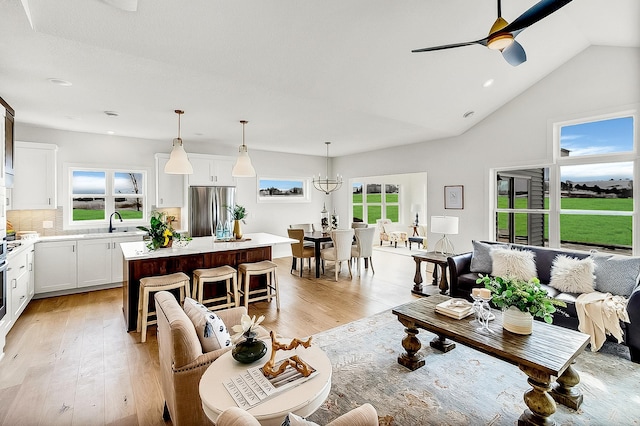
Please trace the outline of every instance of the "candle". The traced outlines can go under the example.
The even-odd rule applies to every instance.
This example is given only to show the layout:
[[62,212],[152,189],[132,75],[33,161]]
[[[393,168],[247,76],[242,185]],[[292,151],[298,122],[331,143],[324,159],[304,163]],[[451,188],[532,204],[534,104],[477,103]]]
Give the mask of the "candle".
[[485,300],[491,299],[491,292],[490,290],[485,288],[481,288],[480,290],[479,288],[479,297],[483,298],[481,299],[487,299]]
[[472,291],[472,296],[476,297],[480,297],[480,290],[483,290],[480,288],[473,288]]

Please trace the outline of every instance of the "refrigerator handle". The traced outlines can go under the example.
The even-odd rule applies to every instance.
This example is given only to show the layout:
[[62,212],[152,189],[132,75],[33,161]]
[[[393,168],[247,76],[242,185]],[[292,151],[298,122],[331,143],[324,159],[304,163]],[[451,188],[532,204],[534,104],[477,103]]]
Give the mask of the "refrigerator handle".
[[210,219],[209,223],[210,229],[210,235],[211,235],[215,237],[216,235],[214,227],[214,223],[216,219],[215,216],[215,212],[214,208],[217,202],[217,195],[215,191],[212,191],[211,195],[209,198],[210,206],[209,204]]

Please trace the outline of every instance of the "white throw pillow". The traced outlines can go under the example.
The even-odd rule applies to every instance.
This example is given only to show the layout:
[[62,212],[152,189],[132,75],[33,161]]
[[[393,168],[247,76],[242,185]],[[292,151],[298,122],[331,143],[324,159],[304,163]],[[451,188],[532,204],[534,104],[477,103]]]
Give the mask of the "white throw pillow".
[[221,318],[213,312],[209,311],[206,307],[195,300],[187,297],[184,302],[184,310],[194,325],[204,353],[223,348],[232,346],[230,334]]
[[535,253],[529,250],[519,250],[500,247],[497,247],[491,250],[492,266],[492,271],[491,275],[505,278],[509,277],[528,281],[532,278],[537,278],[537,272],[535,262]]
[[284,420],[281,426],[319,426],[318,424],[307,420],[295,414],[291,413],[290,412]]
[[594,282],[595,278],[594,273],[595,266],[592,258],[578,259],[564,255],[557,255],[553,262],[551,273],[550,286],[562,292],[571,293],[589,293],[594,291]]

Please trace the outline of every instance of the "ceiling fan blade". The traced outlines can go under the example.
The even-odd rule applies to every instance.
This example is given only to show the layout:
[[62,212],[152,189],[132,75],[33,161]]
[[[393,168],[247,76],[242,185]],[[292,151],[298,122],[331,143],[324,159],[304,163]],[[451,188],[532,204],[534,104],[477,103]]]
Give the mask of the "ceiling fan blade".
[[526,54],[521,44],[514,40],[509,46],[502,50],[503,57],[509,64],[515,67],[526,61]]
[[516,32],[514,36],[524,29],[548,16],[572,1],[573,0],[542,0],[536,4],[522,14],[500,31],[503,32],[507,32],[512,33]]
[[452,44],[438,46],[430,47],[419,49],[412,50],[412,53],[416,53],[430,51],[434,51],[447,49],[460,47],[472,45],[477,44],[485,46],[487,45],[487,38],[478,40],[467,42]]

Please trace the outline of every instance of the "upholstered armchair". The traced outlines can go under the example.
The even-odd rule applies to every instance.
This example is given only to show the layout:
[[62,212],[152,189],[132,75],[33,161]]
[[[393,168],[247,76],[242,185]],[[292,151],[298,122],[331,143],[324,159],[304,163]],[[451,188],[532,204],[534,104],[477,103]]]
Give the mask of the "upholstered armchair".
[[[327,424],[326,426],[379,426],[379,421],[376,409],[370,404],[367,403],[353,409]],[[251,414],[244,410],[237,407],[231,407],[221,413],[217,420],[216,426],[260,426],[260,424]]]
[[[174,426],[205,425],[211,424],[203,411],[199,391],[199,382],[202,375],[212,362],[231,349],[231,346],[224,348],[203,353],[203,349],[194,325],[173,294],[167,291],[159,291],[154,296],[158,321],[157,321],[161,387],[165,402],[163,417],[167,420],[170,418]],[[240,322],[242,315],[248,313],[243,306],[214,312],[223,320],[228,329]],[[264,337],[266,330],[262,329],[260,335]]]

